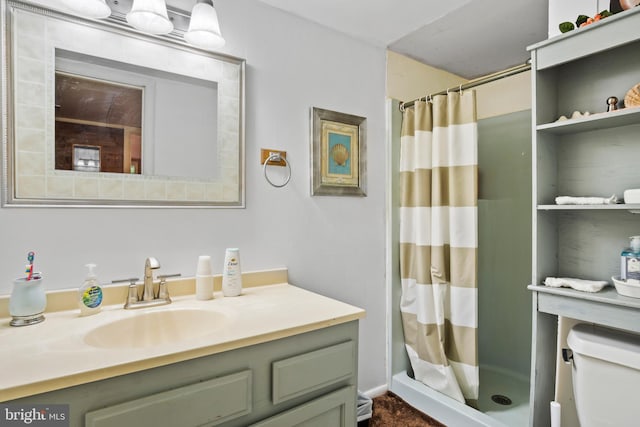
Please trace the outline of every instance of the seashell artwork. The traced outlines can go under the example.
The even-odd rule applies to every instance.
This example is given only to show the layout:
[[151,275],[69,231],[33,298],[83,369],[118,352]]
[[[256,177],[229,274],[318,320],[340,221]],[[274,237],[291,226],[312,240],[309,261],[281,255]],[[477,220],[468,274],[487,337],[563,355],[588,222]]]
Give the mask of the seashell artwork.
[[625,107],[628,108],[636,107],[640,107],[640,83],[638,83],[629,90],[625,96],[624,101]]
[[344,166],[349,157],[349,152],[347,148],[342,144],[337,144],[332,147],[331,152],[331,156],[338,166]]

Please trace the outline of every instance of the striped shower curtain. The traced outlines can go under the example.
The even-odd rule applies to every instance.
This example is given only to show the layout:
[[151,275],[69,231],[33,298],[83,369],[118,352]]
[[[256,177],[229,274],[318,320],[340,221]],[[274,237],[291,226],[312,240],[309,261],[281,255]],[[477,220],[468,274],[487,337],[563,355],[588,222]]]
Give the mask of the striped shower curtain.
[[403,113],[400,164],[401,186],[400,226],[400,267],[402,288],[401,309],[406,347],[416,379],[453,398],[473,406],[477,404],[479,380],[477,341],[477,124],[475,91],[465,91],[436,96],[427,102],[418,101]]

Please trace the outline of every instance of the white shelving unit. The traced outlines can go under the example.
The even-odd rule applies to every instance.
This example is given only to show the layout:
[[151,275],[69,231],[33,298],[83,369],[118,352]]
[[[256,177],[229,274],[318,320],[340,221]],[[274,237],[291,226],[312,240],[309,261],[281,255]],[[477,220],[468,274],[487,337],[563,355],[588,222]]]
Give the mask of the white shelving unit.
[[[588,205],[555,205],[555,196],[588,196],[609,197],[614,194],[622,201],[624,189],[640,188],[640,108],[626,108],[606,113],[606,99],[613,95],[622,100],[629,89],[640,82],[640,8],[636,8],[529,47],[532,60],[533,120],[532,150],[533,196],[532,229],[533,235],[532,284],[528,287],[533,293],[533,330],[530,426],[550,425],[549,402],[554,400],[557,326],[557,316],[565,316],[589,322],[640,332],[640,300],[618,295],[613,287],[593,294],[567,289],[550,288],[543,285],[545,277],[567,277],[610,281],[611,276],[619,275],[619,253],[628,243],[628,236],[640,234],[640,216],[629,211],[640,211],[640,204]],[[559,116],[571,117],[574,111],[591,112],[588,117],[558,121]]]

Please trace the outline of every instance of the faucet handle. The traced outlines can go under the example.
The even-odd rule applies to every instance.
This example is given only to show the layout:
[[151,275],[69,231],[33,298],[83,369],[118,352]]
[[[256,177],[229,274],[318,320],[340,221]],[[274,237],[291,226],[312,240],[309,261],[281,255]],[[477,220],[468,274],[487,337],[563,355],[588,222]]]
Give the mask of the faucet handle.
[[125,302],[125,308],[128,308],[132,304],[136,303],[139,299],[138,294],[138,289],[137,284],[138,278],[131,278],[127,279],[112,280],[112,283],[118,283],[129,282],[127,298]]
[[171,301],[168,292],[166,279],[169,278],[182,276],[180,275],[182,274],[179,273],[175,274],[169,274],[159,275],[158,277],[160,280],[158,292],[158,299],[162,299],[164,300]]

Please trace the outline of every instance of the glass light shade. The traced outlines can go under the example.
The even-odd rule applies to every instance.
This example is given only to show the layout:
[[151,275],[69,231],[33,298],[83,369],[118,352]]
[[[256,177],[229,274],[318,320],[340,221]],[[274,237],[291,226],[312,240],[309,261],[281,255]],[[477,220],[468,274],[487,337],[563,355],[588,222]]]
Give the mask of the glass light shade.
[[83,17],[99,19],[108,18],[111,14],[111,8],[106,4],[106,0],[62,0],[61,2],[63,6],[71,12],[75,14]]
[[169,34],[173,29],[173,25],[168,16],[165,0],[134,0],[131,10],[126,17],[128,23],[139,30],[153,34]]
[[215,49],[224,46],[225,41],[221,34],[216,10],[214,9],[213,4],[210,0],[199,0],[192,10],[190,22],[188,30],[185,34],[184,37],[187,42],[201,48],[210,49]]

